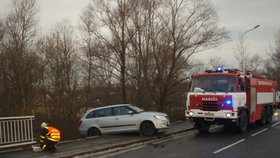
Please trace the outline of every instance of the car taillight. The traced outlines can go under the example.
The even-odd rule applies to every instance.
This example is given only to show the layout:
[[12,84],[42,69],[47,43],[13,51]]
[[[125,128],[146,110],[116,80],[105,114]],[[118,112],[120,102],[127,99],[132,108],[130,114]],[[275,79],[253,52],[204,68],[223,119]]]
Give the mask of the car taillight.
[[82,123],[82,120],[79,120],[77,123],[77,124],[79,128]]

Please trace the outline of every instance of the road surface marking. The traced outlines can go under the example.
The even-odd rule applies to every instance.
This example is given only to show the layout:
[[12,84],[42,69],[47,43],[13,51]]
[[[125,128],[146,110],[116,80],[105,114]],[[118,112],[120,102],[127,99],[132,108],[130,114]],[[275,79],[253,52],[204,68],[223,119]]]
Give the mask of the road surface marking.
[[242,139],[232,144],[225,147],[214,152],[212,153],[216,154],[231,147],[240,143],[246,140],[244,139]]
[[251,136],[255,136],[269,129],[267,128],[264,129],[258,132],[251,135]]
[[280,124],[280,121],[272,125],[270,126],[273,127],[279,124]]

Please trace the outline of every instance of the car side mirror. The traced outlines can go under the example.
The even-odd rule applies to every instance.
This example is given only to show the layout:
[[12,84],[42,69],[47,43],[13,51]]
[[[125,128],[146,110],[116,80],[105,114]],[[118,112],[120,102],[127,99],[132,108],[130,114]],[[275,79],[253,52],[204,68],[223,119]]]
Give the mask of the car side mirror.
[[131,115],[133,115],[135,113],[132,111],[127,112]]

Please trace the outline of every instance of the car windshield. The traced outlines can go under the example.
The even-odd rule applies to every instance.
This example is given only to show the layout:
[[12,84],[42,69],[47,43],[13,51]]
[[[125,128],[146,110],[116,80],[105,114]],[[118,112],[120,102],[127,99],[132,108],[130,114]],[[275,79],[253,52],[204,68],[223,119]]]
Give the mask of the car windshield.
[[144,110],[138,107],[131,105],[128,106],[137,112],[143,112]]
[[192,83],[191,91],[194,92],[214,92],[212,93],[221,92],[232,92],[236,91],[236,79],[235,77],[227,76],[199,76],[201,77],[197,77],[193,78]]

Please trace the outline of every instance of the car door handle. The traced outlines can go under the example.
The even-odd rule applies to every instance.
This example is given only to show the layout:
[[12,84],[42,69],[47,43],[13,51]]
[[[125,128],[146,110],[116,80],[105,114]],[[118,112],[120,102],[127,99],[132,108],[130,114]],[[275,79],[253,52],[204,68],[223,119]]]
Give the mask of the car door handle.
[[114,120],[119,120],[119,118],[115,118]]

